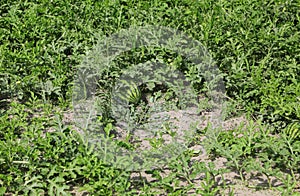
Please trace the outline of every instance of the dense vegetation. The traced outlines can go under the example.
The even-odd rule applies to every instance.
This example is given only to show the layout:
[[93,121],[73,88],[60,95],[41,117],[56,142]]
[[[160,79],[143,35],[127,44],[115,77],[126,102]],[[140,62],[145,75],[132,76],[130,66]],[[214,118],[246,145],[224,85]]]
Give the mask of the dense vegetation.
[[[300,168],[300,41],[300,2],[296,0],[282,0],[260,1],[256,0],[236,1],[232,0],[222,1],[162,0],[140,1],[118,0],[112,1],[72,0],[34,1],[0,0],[0,7],[0,194],[42,195],[69,195],[74,188],[77,192],[82,189],[93,195],[133,195],[137,194],[150,195],[166,194],[171,195],[186,195],[193,189],[196,195],[209,195],[222,194],[232,186],[224,183],[218,184],[218,177],[230,170],[237,172],[243,185],[251,187],[245,173],[257,172],[268,179],[268,187],[253,186],[257,189],[262,188],[276,189],[284,195],[299,194]],[[151,183],[129,179],[130,173],[109,166],[98,157],[92,146],[87,144],[80,134],[69,125],[63,121],[64,115],[72,106],[71,100],[73,79],[78,67],[86,53],[95,45],[100,38],[130,27],[145,25],[158,25],[180,30],[202,43],[208,50],[224,75],[226,91],[230,105],[229,118],[246,113],[252,126],[219,133],[213,141],[206,146],[212,160],[218,157],[225,157],[228,161],[228,167],[221,169],[199,162],[190,167],[190,163],[194,154],[188,151],[179,159],[170,163],[169,167],[172,172],[163,178],[161,170],[148,171],[156,181]],[[206,174],[200,187],[193,183],[193,178],[199,174]],[[173,54],[167,51],[162,50],[157,52],[164,58]],[[132,63],[133,54],[129,53],[122,59]],[[151,54],[145,55],[139,62],[151,59]],[[207,129],[198,131],[199,137],[206,134]],[[180,186],[182,179],[187,180],[188,186]],[[272,186],[276,180],[281,184],[277,187]],[[244,135],[237,140],[239,134]]]

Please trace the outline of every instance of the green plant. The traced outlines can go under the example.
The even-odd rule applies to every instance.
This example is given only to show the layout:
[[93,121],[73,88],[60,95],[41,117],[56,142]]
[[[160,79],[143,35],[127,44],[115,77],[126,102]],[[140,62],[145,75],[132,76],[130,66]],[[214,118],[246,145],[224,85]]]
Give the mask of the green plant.
[[[191,154],[187,153],[164,168],[148,171],[156,181],[138,183],[134,187],[130,172],[120,171],[103,160],[98,144],[88,143],[79,130],[66,120],[66,116],[71,116],[74,77],[81,67],[81,63],[98,40],[133,26],[156,25],[180,30],[202,43],[213,58],[217,67],[223,72],[219,75],[225,81],[226,91],[231,106],[227,108],[228,117],[248,113],[255,122],[249,127],[241,127],[226,131],[222,130],[213,133],[208,127],[197,133],[194,138],[206,137],[208,158],[212,160],[218,157],[225,157],[228,162],[226,168],[236,171],[247,187],[259,189],[258,185],[249,185],[249,174],[255,172],[265,177],[268,183],[268,188],[272,189],[276,180],[283,184],[277,188],[282,195],[299,195],[299,169],[300,69],[299,62],[300,16],[299,2],[282,0],[260,1],[251,0],[239,1],[146,0],[136,1],[119,0],[113,1],[75,0],[32,1],[2,0],[0,7],[0,194],[29,195],[70,195],[70,189],[84,191],[96,195],[186,195],[195,190],[204,195],[221,194],[222,190],[234,185],[215,186],[217,176],[223,173],[200,161],[191,166]],[[159,62],[183,73],[194,89],[197,96],[205,97],[211,87],[199,72],[198,68],[183,55],[158,46],[146,46],[136,48],[118,55],[101,73],[97,79],[97,92],[100,113],[96,131],[107,134],[105,138],[114,139],[116,135],[112,109],[116,104],[111,100],[116,81],[122,80],[122,75],[131,76],[123,70],[143,64],[139,69],[131,72],[133,78],[139,76],[141,70],[152,71],[146,62]],[[183,92],[180,84],[161,83],[157,78],[153,80],[144,74],[144,83],[137,83],[127,89],[131,91],[123,97],[134,106],[129,109],[133,123],[146,124],[149,114],[162,108],[147,107],[146,101],[152,104],[163,100],[165,104],[158,105],[165,108],[184,108],[186,102],[175,99]],[[125,141],[120,141],[119,145],[131,150],[135,148],[126,137]],[[205,175],[200,187],[195,187],[193,179],[199,175]],[[166,123],[163,132],[175,136],[171,125]],[[207,104],[204,100],[201,111],[208,111],[212,109],[208,104],[210,100],[206,97]],[[162,146],[162,141],[152,139],[153,146]],[[162,69],[155,72],[163,74],[169,71]],[[85,75],[86,79],[94,73],[93,70]],[[183,181],[188,182],[186,186],[180,186]],[[166,175],[169,168],[173,171]]]

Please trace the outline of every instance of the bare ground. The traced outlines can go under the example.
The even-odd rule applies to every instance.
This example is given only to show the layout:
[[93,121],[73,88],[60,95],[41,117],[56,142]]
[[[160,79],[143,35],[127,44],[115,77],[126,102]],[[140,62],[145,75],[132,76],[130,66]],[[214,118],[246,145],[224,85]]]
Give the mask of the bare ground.
[[[258,175],[254,173],[249,173],[245,175],[248,186],[242,183],[237,172],[232,170],[231,171],[223,174],[223,181],[221,177],[222,176],[218,176],[218,187],[225,183],[228,188],[222,189],[221,195],[229,195],[229,192],[232,190],[234,195],[247,196],[255,196],[259,195],[264,196],[268,196],[281,195],[278,191],[274,190],[266,189],[267,185],[267,181],[266,177]],[[173,120],[173,124],[175,124],[177,128],[177,132],[187,129],[190,122],[196,118],[199,119],[199,116],[185,115],[184,116],[183,111],[179,111],[175,112],[169,112],[168,114]],[[227,160],[224,158],[218,158],[212,161],[205,152],[202,146],[196,145],[191,147],[192,149],[197,150],[201,150],[205,153],[200,153],[199,155],[192,158],[192,162],[206,162],[204,163],[214,162],[216,169],[223,168],[227,168],[226,164]],[[247,125],[243,127],[246,128],[249,123],[244,116],[240,116],[242,117],[233,118],[222,122],[222,126],[224,131],[231,130],[236,128],[242,124]],[[143,181],[146,183],[156,182],[156,179],[152,178],[150,174],[146,174],[145,172],[139,172],[137,173],[133,172],[131,176],[131,181]],[[208,119],[211,118],[211,113],[206,113],[202,118],[201,122],[197,126],[198,129],[205,128],[208,124]],[[201,182],[203,182],[204,174],[200,174],[200,176],[198,176],[194,179],[192,179],[195,186],[201,188]],[[64,123],[70,123],[73,119],[73,114],[69,112],[70,113],[65,113],[63,120]],[[78,192],[75,187],[72,194],[77,196],[82,195],[90,195],[86,192]],[[149,142],[141,140],[141,149],[149,148]],[[124,137],[125,132],[119,126],[117,130],[123,134],[119,135],[119,139],[125,138]],[[167,168],[162,172],[162,176],[165,177],[169,175],[171,171]],[[187,186],[189,182],[182,180],[179,186]],[[190,190],[188,194],[191,195],[195,195],[196,188]],[[273,187],[279,186],[280,182],[273,181]],[[166,193],[162,192],[158,195],[167,195]],[[139,137],[144,135],[139,132]],[[167,138],[164,139],[168,140]]]

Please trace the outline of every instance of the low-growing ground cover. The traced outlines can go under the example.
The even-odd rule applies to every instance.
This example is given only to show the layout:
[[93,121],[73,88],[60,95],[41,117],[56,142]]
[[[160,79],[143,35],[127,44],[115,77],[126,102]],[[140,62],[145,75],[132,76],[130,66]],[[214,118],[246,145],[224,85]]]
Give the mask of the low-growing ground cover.
[[[300,1],[257,1],[253,0],[241,1],[194,1],[190,0],[178,1],[128,1],[124,0],[108,1],[74,1],[70,0],[36,1],[11,1],[1,0],[0,5],[0,157],[0,194],[15,195],[65,195],[86,193],[92,195],[258,195],[299,195],[300,187],[300,130],[300,43]],[[131,27],[131,26],[157,25],[180,30],[202,43],[207,49],[224,75],[227,103],[226,115],[224,130],[211,135],[210,126],[200,127],[189,149],[164,167],[142,172],[131,172],[112,167],[99,156],[95,145],[90,145],[72,123],[72,89],[74,76],[83,58],[101,38]],[[142,63],[157,57],[168,62],[176,62],[179,68],[190,74],[191,82],[200,95],[206,94],[203,79],[186,64],[179,55],[163,49],[151,48],[139,48],[123,54],[115,61],[115,72],[110,72],[99,82],[104,89],[108,89],[121,69],[130,65]],[[114,131],[114,122],[108,114],[99,120],[107,134]],[[130,101],[136,104],[146,91],[136,91]],[[131,144],[126,140],[122,145]],[[158,88],[156,92],[165,90]]]

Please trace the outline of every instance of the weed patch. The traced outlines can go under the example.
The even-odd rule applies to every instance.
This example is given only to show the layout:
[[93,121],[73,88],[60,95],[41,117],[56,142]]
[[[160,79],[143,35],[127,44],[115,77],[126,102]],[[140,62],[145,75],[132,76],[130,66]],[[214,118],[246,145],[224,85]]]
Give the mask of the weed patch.
[[[255,189],[261,194],[299,195],[300,167],[300,130],[300,47],[298,43],[300,39],[300,6],[298,1],[267,1],[211,1],[171,0],[131,1],[122,0],[110,1],[92,1],[54,0],[28,1],[2,0],[0,7],[0,195],[69,195],[73,192],[85,192],[92,195],[233,195],[242,192],[250,196]],[[226,115],[223,120],[227,124],[222,130],[214,131],[209,123],[194,128],[196,133],[187,149],[175,159],[171,159],[164,166],[141,172],[137,171],[125,171],[114,167],[102,157],[98,150],[100,144],[88,142],[81,132],[63,114],[72,108],[72,96],[75,77],[85,56],[87,56],[99,40],[129,28],[147,25],[159,26],[178,30],[199,41],[207,49],[221,73],[220,76],[224,82],[226,94]],[[112,114],[116,105],[111,100],[111,92],[128,67],[156,60],[168,65],[184,74],[195,93],[204,103],[198,115],[210,114],[213,109],[208,107],[210,86],[194,64],[182,55],[166,48],[154,47],[139,47],[122,53],[115,58],[107,69],[103,69],[97,83],[100,86],[95,94],[101,98],[102,115],[94,119],[100,131],[105,132],[104,136],[119,140],[118,145],[129,149],[137,147],[135,139],[121,132]],[[161,107],[181,107],[184,103],[175,98],[183,89],[165,87],[156,80],[146,84],[129,86],[127,94],[119,94],[130,105],[131,119],[141,124],[152,118],[147,112],[154,101],[159,102]],[[165,124],[155,139],[149,140],[147,144],[160,147],[166,139],[166,134],[174,136],[175,124]],[[245,113],[244,125],[234,126],[227,120]],[[200,157],[200,150],[192,150],[196,146],[202,146],[206,153]],[[220,168],[216,160],[224,160]],[[140,72],[136,71],[133,77],[137,77]]]

